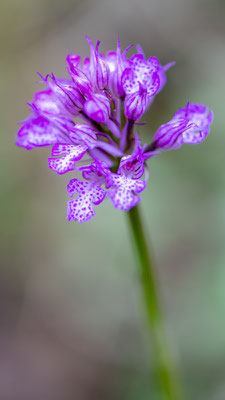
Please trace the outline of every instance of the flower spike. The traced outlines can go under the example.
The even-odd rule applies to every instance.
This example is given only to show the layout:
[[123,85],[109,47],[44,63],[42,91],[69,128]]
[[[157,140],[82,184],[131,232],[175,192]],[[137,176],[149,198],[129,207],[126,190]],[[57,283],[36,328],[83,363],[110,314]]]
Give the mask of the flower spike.
[[173,66],[174,62],[162,66],[156,57],[146,58],[143,50],[140,45],[136,45],[136,52],[128,58],[128,51],[133,45],[129,46],[122,52],[119,37],[116,50],[110,51],[105,55],[99,51],[100,41],[94,46],[92,40],[87,36],[90,48],[90,56],[82,61],[80,55],[71,53],[66,57],[69,79],[56,78],[54,74],[49,74],[45,77],[40,76],[46,88],[35,93],[33,101],[29,104],[32,114],[21,125],[17,135],[16,144],[29,150],[37,147],[52,146],[51,156],[48,160],[49,168],[59,174],[82,172],[82,180],[75,178],[71,179],[67,188],[68,194],[72,199],[68,201],[67,212],[67,219],[82,223],[91,219],[95,214],[95,207],[108,198],[116,209],[127,211],[136,206],[141,200],[139,194],[145,190],[148,179],[148,170],[147,161],[154,156],[162,154],[166,150],[179,149],[184,143],[195,144],[202,142],[208,136],[214,113],[205,105],[190,103],[176,112],[170,121],[160,126],[150,144],[142,144],[137,132],[143,124],[140,120],[166,82],[166,71]]

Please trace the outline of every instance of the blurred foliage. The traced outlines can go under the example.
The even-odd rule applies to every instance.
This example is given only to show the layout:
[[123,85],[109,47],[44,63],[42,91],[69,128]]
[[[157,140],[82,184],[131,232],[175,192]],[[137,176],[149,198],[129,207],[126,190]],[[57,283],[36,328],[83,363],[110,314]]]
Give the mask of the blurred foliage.
[[149,161],[150,176],[148,188],[143,195],[142,210],[153,241],[161,289],[170,338],[177,351],[181,373],[190,399],[225,400],[225,245],[225,184],[224,163],[225,145],[224,124],[225,2],[202,0],[113,0],[54,1],[50,0],[12,0],[0,2],[0,43],[1,49],[0,72],[1,179],[0,202],[1,223],[0,344],[0,399],[20,400],[61,399],[92,400],[101,398],[113,400],[158,399],[153,382],[148,375],[149,361],[144,318],[141,308],[138,278],[126,225],[126,216],[114,209],[108,201],[98,208],[94,219],[83,225],[66,222],[66,185],[71,174],[59,177],[47,169],[48,149],[37,149],[28,152],[13,145],[18,121],[23,120],[29,112],[26,105],[38,88],[36,72],[65,75],[65,58],[69,50],[85,55],[88,51],[85,35],[102,40],[102,50],[114,49],[118,35],[124,47],[133,42],[142,44],[147,55],[156,55],[163,64],[175,59],[177,63],[168,73],[168,83],[162,93],[157,97],[146,118],[148,125],[139,129],[143,138],[148,139],[159,125],[165,123],[179,107],[184,106],[187,100],[206,104],[214,110],[215,118],[210,136],[203,144],[195,147],[187,146],[177,151],[166,153]]

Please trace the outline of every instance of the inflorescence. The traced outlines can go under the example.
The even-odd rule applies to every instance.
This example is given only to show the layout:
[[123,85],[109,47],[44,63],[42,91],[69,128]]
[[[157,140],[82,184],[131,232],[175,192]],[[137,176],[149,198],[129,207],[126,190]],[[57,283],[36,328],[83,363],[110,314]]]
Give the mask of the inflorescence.
[[[117,50],[108,52],[105,56],[99,52],[99,40],[94,48],[91,39],[87,38],[90,46],[90,58],[85,58],[82,64],[80,55],[71,54],[67,56],[69,79],[56,78],[52,73],[41,79],[48,86],[45,90],[35,93],[33,101],[30,105],[32,113],[19,129],[16,144],[27,149],[42,146],[53,146],[51,156],[48,161],[49,168],[59,174],[63,174],[74,170],[82,173],[83,181],[77,178],[70,180],[67,189],[69,197],[79,194],[76,198],[68,201],[67,219],[82,222],[89,220],[95,215],[93,206],[101,203],[108,196],[115,208],[127,211],[138,204],[140,200],[139,194],[145,189],[148,176],[146,160],[166,150],[178,149],[183,143],[194,144],[202,142],[208,134],[213,117],[213,113],[204,105],[189,103],[175,113],[171,120],[160,127],[155,134],[152,143],[142,145],[135,128],[139,120],[151,104],[155,95],[159,93],[166,83],[166,72],[174,63],[162,67],[156,57],[146,59],[141,47],[137,45],[137,52],[130,58],[126,57],[129,46],[122,54],[118,38]],[[78,118],[78,123],[73,122]]]

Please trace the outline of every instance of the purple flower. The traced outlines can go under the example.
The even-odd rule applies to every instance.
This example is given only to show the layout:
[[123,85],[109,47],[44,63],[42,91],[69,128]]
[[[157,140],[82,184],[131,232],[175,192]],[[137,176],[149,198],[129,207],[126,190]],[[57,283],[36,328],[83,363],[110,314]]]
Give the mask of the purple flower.
[[[124,70],[122,77],[122,82],[123,88],[126,94],[125,103],[125,114],[128,119],[136,120],[140,118],[145,111],[150,101],[150,98],[157,93],[160,85],[160,79],[158,74],[159,68],[159,61],[154,57],[150,57],[146,62],[144,55],[140,54],[135,54],[129,61],[129,67]],[[136,108],[136,113],[134,112],[134,108]]]
[[143,175],[144,171],[144,162],[145,158],[139,146],[139,141],[137,137],[136,148],[132,155],[122,157],[120,163],[117,173],[109,173],[106,175],[107,187],[110,188],[108,192],[108,196],[111,200],[115,208],[127,211],[133,207],[138,204],[141,198],[135,195],[145,190],[146,184],[145,180],[139,178]]
[[106,191],[100,187],[105,181],[105,177],[101,170],[101,164],[92,163],[89,167],[83,168],[83,176],[88,182],[81,181],[77,179],[72,179],[69,183],[67,188],[68,196],[73,197],[77,192],[79,195],[77,198],[69,201],[67,207],[67,218],[69,221],[74,220],[80,222],[84,222],[92,218],[95,214],[94,210],[93,205],[99,205],[104,199],[106,195]]
[[136,121],[137,120],[141,118],[141,117],[144,113],[148,105],[148,96],[147,89],[142,87],[140,83],[139,91],[127,95],[126,98],[124,106],[124,112],[126,117],[130,120]]
[[155,146],[163,150],[170,150],[179,148],[183,143],[192,144],[196,144],[201,142],[205,139],[208,134],[210,130],[210,126],[213,120],[213,112],[203,105],[197,104],[193,104],[188,103],[186,108],[182,108],[176,112],[172,119],[167,123],[161,126],[155,134],[154,139]]
[[84,72],[84,68],[83,66],[83,70],[75,65],[69,64],[69,68],[67,69],[72,79],[73,83],[79,92],[80,94],[85,100],[89,98],[93,93],[93,89],[92,84],[89,78]]
[[71,144],[63,143],[58,143],[53,146],[52,151],[52,156],[56,156],[58,158],[49,158],[48,161],[49,168],[55,171],[59,174],[63,174],[67,172],[75,169],[76,162],[80,160],[86,153],[88,149],[93,149],[97,144],[97,137],[95,131],[89,125],[85,124],[77,124],[73,129],[69,131],[69,139]]
[[150,97],[156,93],[159,87],[159,77],[157,73],[159,70],[159,62],[156,57],[151,57],[146,61],[144,56],[141,54],[135,54],[129,61],[129,67],[125,69],[122,76],[122,80],[123,88],[126,94],[134,93],[139,91],[140,85],[145,88],[149,97]]
[[127,53],[131,45],[122,53],[119,38],[116,51],[110,51],[105,55],[99,51],[100,41],[94,46],[91,39],[87,38],[90,46],[90,56],[82,61],[80,55],[72,54],[67,55],[69,79],[56,78],[52,73],[41,79],[47,88],[36,93],[30,106],[31,114],[22,124],[18,132],[16,144],[29,150],[35,147],[52,146],[51,157],[48,161],[49,168],[61,175],[70,171],[82,172],[82,180],[75,178],[68,183],[68,195],[75,198],[68,201],[67,219],[82,222],[89,220],[95,215],[94,207],[108,197],[115,208],[127,211],[139,203],[141,199],[139,195],[146,187],[148,175],[147,159],[160,154],[164,150],[178,149],[183,143],[193,144],[200,143],[208,135],[214,114],[205,105],[189,104],[176,112],[172,119],[157,130],[152,143],[142,145],[135,126],[152,102],[155,96],[162,89],[166,82],[166,72],[174,63],[162,67],[156,57],[146,58],[141,47],[137,45],[137,53],[129,58]]
[[91,52],[90,63],[89,70],[90,68],[90,75],[91,79],[94,84],[95,88],[98,90],[102,90],[107,88],[109,83],[109,67],[106,60],[105,61],[104,56],[99,53],[99,49],[100,41],[97,42],[95,50],[91,40],[88,36],[87,39],[89,43]]
[[127,211],[138,204],[140,202],[141,198],[135,194],[142,192],[146,186],[146,182],[143,180],[136,180],[131,177],[133,176],[122,174],[117,174],[113,173],[108,176],[107,183],[109,187],[114,186],[114,188],[108,191],[108,195],[112,202],[115,208]]
[[135,179],[139,179],[144,174],[145,170],[145,160],[150,157],[152,156],[150,155],[146,155],[146,153],[144,153],[145,147],[141,148],[141,142],[139,138],[137,133],[135,132],[134,138],[135,140],[135,145],[133,153],[130,155],[126,155],[121,158],[120,164],[118,170],[119,173],[123,173],[123,174],[131,176]]

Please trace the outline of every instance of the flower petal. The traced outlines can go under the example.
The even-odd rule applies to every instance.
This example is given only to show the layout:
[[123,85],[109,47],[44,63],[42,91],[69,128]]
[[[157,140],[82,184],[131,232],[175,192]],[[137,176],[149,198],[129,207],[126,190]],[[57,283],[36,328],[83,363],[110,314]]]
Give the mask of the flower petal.
[[213,120],[213,113],[207,106],[200,104],[188,103],[186,107],[179,110],[174,114],[173,120],[184,118],[190,121],[188,125],[189,129],[184,136],[184,142],[190,144],[194,144],[202,142],[206,137],[209,133],[211,124]]
[[35,93],[33,103],[38,111],[41,112],[45,113],[59,115],[62,111],[62,107],[60,103],[50,88],[46,90],[38,92]]
[[146,62],[144,55],[140,54],[135,54],[130,60],[129,64],[129,68],[125,69],[122,76],[122,80],[123,88],[126,94],[131,94],[136,92],[139,90],[140,84],[147,89],[148,95],[149,97],[154,95],[157,91],[159,87],[160,83],[160,79],[157,73],[159,69],[159,63],[157,58],[153,57],[149,58]]
[[68,201],[67,206],[67,217],[68,221],[75,220],[73,221],[77,221],[80,223],[85,222],[93,218],[95,214],[95,212],[92,206],[92,204],[89,198],[80,196],[78,198],[71,200]]
[[46,119],[41,116],[36,117],[30,117],[20,129],[19,128],[16,144],[21,147],[24,147],[29,150],[35,147],[51,145],[55,144],[62,136],[62,132],[58,128],[52,124]]
[[192,144],[197,144],[203,141],[209,133],[210,129],[210,125],[213,119],[213,113],[206,106],[199,104],[188,103],[186,107],[178,110],[170,121],[159,128],[154,137],[154,141],[156,146],[164,150],[168,150],[175,149],[179,148],[183,143]]
[[164,150],[170,150],[180,148],[183,143],[183,133],[187,127],[187,121],[185,120],[179,119],[181,120],[172,120],[165,124],[161,126],[160,127],[157,131],[154,137],[154,141],[157,146],[158,147]]
[[127,211],[139,203],[140,197],[135,195],[134,193],[139,193],[144,190],[146,186],[146,182],[143,180],[135,180],[128,176],[111,173],[108,175],[107,180],[108,187],[116,186],[108,191],[108,196],[111,200],[115,208]]
[[74,145],[66,144],[55,144],[57,145],[53,146],[52,153],[53,156],[59,156],[63,154],[66,154],[62,157],[58,158],[49,158],[48,161],[49,168],[55,171],[59,174],[63,174],[67,172],[75,169],[75,162],[80,160],[84,155],[86,152],[88,148],[85,144]]
[[106,195],[106,191],[102,189],[98,183],[92,181],[88,182],[84,182],[77,179],[72,179],[69,183],[67,188],[68,194],[71,198],[74,194],[78,193],[80,195],[75,199],[68,201],[67,218],[69,221],[73,220],[77,221],[81,223],[91,219],[95,214],[95,212],[93,208],[93,204],[96,205],[100,204],[104,199]]

